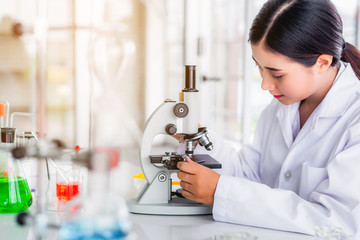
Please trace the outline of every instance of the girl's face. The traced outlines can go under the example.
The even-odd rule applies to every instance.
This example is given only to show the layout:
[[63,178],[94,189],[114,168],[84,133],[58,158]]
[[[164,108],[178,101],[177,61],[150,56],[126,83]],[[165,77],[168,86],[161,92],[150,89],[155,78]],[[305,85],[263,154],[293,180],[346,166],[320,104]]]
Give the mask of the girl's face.
[[260,72],[262,78],[262,82],[261,86],[263,90],[269,91],[277,100],[286,105],[301,101],[315,94],[320,86],[319,82],[317,79],[316,69],[313,67],[308,67],[296,62],[285,56],[275,52],[271,52],[264,47],[263,40],[258,45],[251,45],[252,49],[253,58]]

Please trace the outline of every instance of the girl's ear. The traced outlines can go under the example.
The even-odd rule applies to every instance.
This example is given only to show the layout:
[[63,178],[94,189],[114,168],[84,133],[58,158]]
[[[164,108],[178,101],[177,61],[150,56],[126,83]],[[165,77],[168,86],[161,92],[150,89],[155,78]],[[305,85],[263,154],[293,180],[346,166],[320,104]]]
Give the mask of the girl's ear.
[[330,67],[333,60],[333,56],[325,54],[323,54],[318,57],[316,62],[315,64],[319,74],[324,72]]

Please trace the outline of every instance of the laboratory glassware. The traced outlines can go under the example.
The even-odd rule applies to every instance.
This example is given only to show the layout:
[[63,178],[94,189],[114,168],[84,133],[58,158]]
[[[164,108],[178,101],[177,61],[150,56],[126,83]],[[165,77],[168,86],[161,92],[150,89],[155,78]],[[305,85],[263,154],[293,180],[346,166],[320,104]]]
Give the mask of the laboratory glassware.
[[0,162],[0,213],[15,213],[23,211],[27,209],[31,206],[32,202],[32,196],[26,179],[24,173],[20,160],[13,158],[11,151],[16,145],[16,128],[1,128]]
[[70,162],[68,163],[57,164],[56,173],[56,195],[59,201],[69,201],[73,199],[80,194],[81,189],[82,177],[82,173],[81,168],[76,166]]
[[5,127],[9,127],[9,112],[10,106],[8,101],[4,100],[0,100],[0,126],[1,128]]
[[[71,202],[66,215],[66,220],[59,231],[62,240],[97,239],[127,239],[130,235],[130,227],[129,214],[125,200],[119,195],[115,195],[111,186],[111,169],[115,168],[120,156],[134,148],[138,148],[142,133],[140,129],[124,101],[123,84],[127,82],[126,72],[133,58],[135,50],[135,43],[127,38],[126,30],[118,27],[125,24],[121,21],[108,21],[108,14],[104,11],[104,22],[100,24],[101,31],[94,31],[91,38],[89,52],[89,60],[90,76],[92,81],[91,102],[90,151],[79,154],[72,160],[77,164],[81,161],[88,169],[88,187],[87,192]],[[105,1],[105,5],[110,4],[110,1]]]
[[65,211],[68,206],[69,202],[78,197],[83,191],[84,187],[84,183],[86,179],[86,172],[84,168],[73,164],[71,160],[73,153],[67,153],[59,159],[54,160],[50,158],[47,159],[49,163],[49,167],[50,177],[48,180],[47,199],[47,210],[59,212],[60,211]]
[[37,142],[35,136],[36,133],[32,131],[24,131],[23,133],[19,134],[17,134],[17,140],[16,142],[17,146],[21,146],[25,147],[33,145]]
[[103,148],[95,150],[94,154],[79,155],[74,161],[81,164],[81,163],[89,169],[88,186],[88,190],[86,194],[82,194],[79,198],[75,199],[70,204],[67,211],[65,223],[61,226],[60,233],[61,240],[78,240],[82,239],[95,240],[104,239],[108,240],[123,239],[127,239],[130,234],[131,225],[129,219],[129,214],[125,200],[121,196],[113,194],[110,190],[110,169],[117,166],[119,155],[118,149],[114,148]]
[[4,119],[6,115],[5,112],[5,104],[1,103],[0,104],[0,127],[4,127]]

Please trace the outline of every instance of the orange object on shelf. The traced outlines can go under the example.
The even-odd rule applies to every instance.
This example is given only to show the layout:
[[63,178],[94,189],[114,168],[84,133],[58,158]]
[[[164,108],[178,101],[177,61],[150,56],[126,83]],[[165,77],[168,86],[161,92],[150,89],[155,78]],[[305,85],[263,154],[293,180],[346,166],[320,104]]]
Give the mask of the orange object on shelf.
[[5,109],[6,111],[5,104],[1,104],[0,102],[0,117],[2,117],[6,116],[6,112]]

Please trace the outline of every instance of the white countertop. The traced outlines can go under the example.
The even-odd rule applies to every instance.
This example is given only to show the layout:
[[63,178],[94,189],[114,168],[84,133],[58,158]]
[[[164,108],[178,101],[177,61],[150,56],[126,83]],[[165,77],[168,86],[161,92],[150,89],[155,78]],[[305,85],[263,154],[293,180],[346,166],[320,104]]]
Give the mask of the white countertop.
[[213,221],[212,215],[186,216],[161,216],[149,215],[131,214],[131,219],[133,223],[133,228],[138,240],[209,240],[214,240],[216,235],[230,233],[248,232],[252,236],[256,236],[258,240],[314,240],[315,237],[307,235],[285,232],[266,229],[233,224]]
[[[166,216],[152,215],[130,214],[130,218],[132,223],[133,234],[131,240],[214,240],[216,235],[231,233],[237,233],[246,232],[252,236],[256,236],[258,240],[314,240],[315,238],[311,236],[300,234],[272,230],[227,223],[217,222],[213,220],[212,215],[186,216]],[[35,239],[35,226],[20,227],[15,222],[16,214],[0,214],[0,240],[31,240]],[[43,240],[54,240],[59,239],[57,230],[49,230]],[[53,212],[48,214],[51,220],[57,222],[61,217],[62,213]]]

